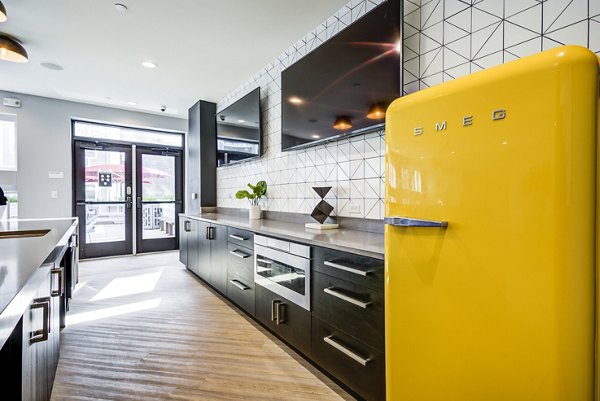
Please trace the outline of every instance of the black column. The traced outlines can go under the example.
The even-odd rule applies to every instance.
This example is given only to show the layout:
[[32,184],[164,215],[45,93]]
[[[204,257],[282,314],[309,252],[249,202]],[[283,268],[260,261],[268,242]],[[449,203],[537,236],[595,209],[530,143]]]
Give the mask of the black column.
[[188,159],[186,207],[188,215],[200,213],[201,207],[207,207],[216,206],[216,124],[215,120],[216,104],[200,100],[189,109],[188,132]]

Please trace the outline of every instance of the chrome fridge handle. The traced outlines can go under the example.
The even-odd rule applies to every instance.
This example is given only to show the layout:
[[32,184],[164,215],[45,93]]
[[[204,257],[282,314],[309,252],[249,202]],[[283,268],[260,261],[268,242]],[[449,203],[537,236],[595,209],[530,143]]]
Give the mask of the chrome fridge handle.
[[436,227],[445,228],[449,225],[447,221],[437,221],[416,219],[398,216],[391,216],[387,217],[384,217],[384,223],[389,225],[401,227]]

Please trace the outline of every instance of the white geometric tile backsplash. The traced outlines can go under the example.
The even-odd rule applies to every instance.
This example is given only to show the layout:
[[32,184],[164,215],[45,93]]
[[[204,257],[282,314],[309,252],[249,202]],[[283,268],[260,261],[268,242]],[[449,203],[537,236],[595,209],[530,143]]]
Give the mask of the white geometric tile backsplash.
[[[247,202],[235,199],[234,193],[248,184],[263,179],[268,183],[268,198],[263,206],[268,210],[297,213],[310,213],[319,199],[311,187],[329,185],[333,187],[325,199],[335,207],[333,215],[374,219],[383,219],[385,132],[381,131],[296,151],[281,152],[281,71],[296,61],[383,1],[379,0],[353,0],[257,73],[249,80],[218,103],[217,109],[221,110],[260,85],[263,128],[263,158],[217,169],[217,206],[237,208],[247,207]],[[600,53],[600,0],[404,0],[404,92],[409,93],[505,62],[563,44],[580,44]]]

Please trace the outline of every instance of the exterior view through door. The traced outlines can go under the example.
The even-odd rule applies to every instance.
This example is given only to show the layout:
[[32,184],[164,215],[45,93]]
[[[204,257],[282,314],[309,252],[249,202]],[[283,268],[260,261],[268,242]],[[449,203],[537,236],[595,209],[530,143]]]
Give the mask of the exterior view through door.
[[89,258],[178,249],[178,223],[176,217],[183,209],[183,135],[179,133],[160,132],[75,121],[73,125],[74,185],[74,213],[80,219],[81,258]]

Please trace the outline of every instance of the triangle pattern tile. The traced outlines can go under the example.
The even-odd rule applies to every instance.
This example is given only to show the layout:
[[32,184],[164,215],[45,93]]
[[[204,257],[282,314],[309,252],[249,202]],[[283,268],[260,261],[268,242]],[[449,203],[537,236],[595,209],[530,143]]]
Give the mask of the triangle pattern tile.
[[446,74],[448,74],[454,78],[458,78],[467,75],[471,73],[469,62],[467,62],[463,64],[450,69],[446,70]]
[[440,45],[440,47],[429,52],[421,56],[421,66],[420,70],[421,74],[421,78],[427,76],[429,76],[442,71],[443,69],[443,53],[442,51],[443,49]]
[[544,32],[548,33],[561,28],[565,27],[583,20],[588,17],[588,0],[571,0],[567,1],[563,0],[549,0],[544,3]]
[[443,32],[444,30],[444,36],[443,40],[444,44],[463,38],[471,34],[462,28],[457,26],[453,24],[448,21],[444,21]]
[[468,7],[464,10],[453,15],[445,19],[449,22],[457,26],[467,30],[470,32],[471,30],[471,8]]
[[465,1],[457,0],[445,0],[444,5],[444,18],[448,18],[454,15],[469,9],[469,5],[464,2]]
[[472,38],[472,53],[471,57],[474,59],[480,57],[497,52],[502,50],[503,46],[503,23],[499,21],[490,26],[473,33]]
[[[537,39],[539,43],[540,36],[535,33],[523,28],[523,27],[513,24],[508,21],[506,21],[504,25],[504,49],[510,49],[514,47],[518,47],[525,43],[530,42]],[[538,46],[537,51],[541,50],[541,46]],[[522,57],[519,53],[515,53]],[[533,54],[529,53],[525,55]]]
[[582,21],[557,30],[552,32],[545,35],[544,36],[555,41],[559,43],[566,44],[572,44],[587,43],[588,35],[588,19]]
[[443,83],[443,72],[439,72],[432,75],[430,75],[421,79],[423,83],[427,84],[429,87],[437,85],[441,83]]
[[[515,14],[510,14],[507,12],[508,17],[505,20],[522,28],[530,31],[534,34],[541,34],[542,30],[542,3],[535,2],[536,4],[532,7],[526,8]],[[506,34],[507,39],[511,39],[512,42],[525,40],[518,36],[510,38],[508,34]],[[506,4],[510,3],[512,1],[507,1]]]
[[477,2],[474,6],[475,9],[482,11],[495,16],[499,18],[503,18],[504,8],[504,1],[492,0],[485,0]]
[[360,159],[358,160],[351,160],[350,163],[350,179],[363,179],[365,170],[364,165],[365,164],[364,159]]
[[406,16],[419,9],[420,8],[420,4],[415,4],[414,2],[408,1],[404,1],[404,16]]
[[465,58],[469,58],[471,50],[471,40],[470,36],[468,36],[463,38],[447,44],[445,46],[449,49],[453,51],[457,54],[464,55]]
[[443,0],[435,0],[424,4],[421,8],[421,28],[425,29],[437,24],[443,20]]
[[443,52],[444,71],[454,67],[461,65],[470,60],[446,47],[444,47]]
[[501,49],[495,53],[476,59],[475,62],[486,69],[503,63],[503,50]]
[[491,25],[496,24],[500,22],[503,16],[496,16],[480,10],[474,7],[472,10],[472,19],[471,17],[472,25],[472,31],[476,32]]
[[427,27],[428,28],[423,28],[422,33],[431,39],[440,44],[442,44],[444,40],[444,29],[443,31],[444,26],[443,21],[439,20],[434,24]]

